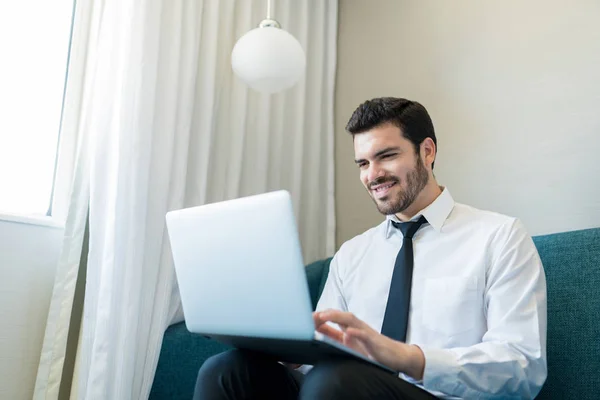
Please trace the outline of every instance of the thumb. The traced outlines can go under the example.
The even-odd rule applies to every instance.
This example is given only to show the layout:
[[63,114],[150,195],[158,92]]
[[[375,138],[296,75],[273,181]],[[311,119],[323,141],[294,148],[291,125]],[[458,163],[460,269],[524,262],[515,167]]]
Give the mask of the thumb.
[[371,331],[353,328],[349,328],[346,330],[346,334],[355,340],[359,341],[364,347],[366,351],[370,354],[377,354],[380,352],[381,342],[377,340],[379,339],[380,335],[374,331]]
[[360,340],[366,343],[370,342],[370,336],[368,332],[366,330],[354,328],[353,327],[350,327],[346,328],[345,333],[352,338]]

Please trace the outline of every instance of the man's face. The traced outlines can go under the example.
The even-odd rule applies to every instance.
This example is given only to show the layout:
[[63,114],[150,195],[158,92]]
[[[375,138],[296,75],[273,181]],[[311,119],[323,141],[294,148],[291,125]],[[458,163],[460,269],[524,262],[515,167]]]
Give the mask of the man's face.
[[390,124],[386,124],[354,136],[354,142],[355,160],[360,169],[360,179],[381,213],[387,215],[401,213],[409,207],[427,184],[429,179],[429,174],[419,154],[415,152],[414,145],[402,135],[400,128]]

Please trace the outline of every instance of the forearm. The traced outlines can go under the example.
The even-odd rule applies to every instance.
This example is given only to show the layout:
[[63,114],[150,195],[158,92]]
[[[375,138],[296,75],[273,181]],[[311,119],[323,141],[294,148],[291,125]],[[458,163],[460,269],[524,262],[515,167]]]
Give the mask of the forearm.
[[472,398],[480,396],[484,393],[488,395],[501,395],[525,398],[534,398],[542,387],[547,374],[545,358],[541,351],[532,351],[526,352],[506,343],[487,342],[464,348],[442,349],[422,348],[425,361],[423,380],[425,388],[438,391],[465,398]]

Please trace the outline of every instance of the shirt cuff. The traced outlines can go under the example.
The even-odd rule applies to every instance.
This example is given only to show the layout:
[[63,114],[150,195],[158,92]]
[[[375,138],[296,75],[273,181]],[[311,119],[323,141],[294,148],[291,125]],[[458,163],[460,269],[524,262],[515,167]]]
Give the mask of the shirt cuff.
[[423,386],[428,390],[452,393],[458,383],[458,378],[460,367],[457,360],[457,356],[450,350],[436,349],[429,349],[421,347],[425,358],[425,365],[423,377]]

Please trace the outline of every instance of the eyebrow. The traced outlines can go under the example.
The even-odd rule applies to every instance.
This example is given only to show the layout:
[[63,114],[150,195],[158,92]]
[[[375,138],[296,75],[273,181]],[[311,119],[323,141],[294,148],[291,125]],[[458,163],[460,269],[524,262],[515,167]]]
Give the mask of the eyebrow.
[[[399,151],[401,150],[400,147],[396,147],[398,146],[394,147],[390,147],[383,149],[379,151],[374,154],[373,158],[377,158],[387,153],[395,151]],[[365,159],[358,159],[354,161],[356,162],[354,163],[359,164],[366,161]]]

